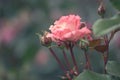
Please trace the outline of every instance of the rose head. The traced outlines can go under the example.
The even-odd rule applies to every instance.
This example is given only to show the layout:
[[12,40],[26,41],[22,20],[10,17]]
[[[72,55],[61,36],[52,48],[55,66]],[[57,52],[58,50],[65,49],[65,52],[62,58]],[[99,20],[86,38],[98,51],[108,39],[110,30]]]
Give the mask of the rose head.
[[51,32],[49,35],[52,39],[54,42],[58,42],[63,41],[64,42],[68,41],[75,42],[82,38],[86,36],[89,36],[91,32],[86,26],[86,24],[83,28],[83,25],[81,28],[81,24],[84,22],[79,21],[82,19],[77,15],[70,15],[66,16],[62,16],[58,21],[55,21],[54,25],[51,25],[49,29]]

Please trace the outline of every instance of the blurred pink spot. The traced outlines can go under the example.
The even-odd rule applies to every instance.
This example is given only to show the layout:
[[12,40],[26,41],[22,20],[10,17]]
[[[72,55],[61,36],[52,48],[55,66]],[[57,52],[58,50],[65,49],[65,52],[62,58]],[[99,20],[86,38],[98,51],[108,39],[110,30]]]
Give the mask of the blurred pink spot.
[[18,15],[10,19],[7,19],[1,22],[0,25],[0,44],[2,42],[7,44],[11,42],[17,35],[25,26],[26,25],[28,24],[29,20],[29,15],[28,17],[29,13],[28,11],[21,11]]
[[16,34],[14,33],[16,33],[14,29],[10,27],[6,27],[2,29],[0,36],[1,36],[0,39],[1,41],[7,43],[11,42],[13,38],[14,38]]
[[46,65],[47,64],[49,60],[49,56],[47,52],[48,51],[42,50],[38,51],[38,52],[35,57],[35,62],[38,64],[42,65]]

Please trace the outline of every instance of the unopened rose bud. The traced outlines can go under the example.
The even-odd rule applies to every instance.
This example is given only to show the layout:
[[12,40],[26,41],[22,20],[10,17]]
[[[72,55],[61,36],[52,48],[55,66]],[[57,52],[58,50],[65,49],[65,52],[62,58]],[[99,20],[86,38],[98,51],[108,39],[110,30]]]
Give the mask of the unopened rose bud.
[[85,22],[81,22],[80,29],[84,27],[86,27],[86,23]]
[[41,44],[46,46],[50,44],[51,42],[51,38],[44,36],[43,35],[40,39]]
[[52,41],[51,37],[46,36],[50,33],[46,32],[45,32],[43,36],[39,35],[40,43],[45,46],[49,46],[50,45]]
[[105,8],[103,4],[104,3],[101,3],[98,9],[98,14],[102,17],[104,17],[105,12]]

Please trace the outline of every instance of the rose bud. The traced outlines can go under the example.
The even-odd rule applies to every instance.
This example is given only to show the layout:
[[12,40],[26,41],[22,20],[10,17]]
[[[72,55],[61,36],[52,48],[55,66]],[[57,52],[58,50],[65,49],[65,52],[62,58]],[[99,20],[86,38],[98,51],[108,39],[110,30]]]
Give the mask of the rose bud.
[[105,8],[103,4],[104,3],[101,3],[98,9],[98,14],[102,17],[104,17],[105,12]]
[[86,23],[85,22],[81,22],[80,29],[84,27],[86,27]]
[[45,46],[49,46],[50,45],[52,41],[51,37],[48,36],[49,33],[48,32],[44,32],[44,35],[43,36],[39,35],[40,43]]

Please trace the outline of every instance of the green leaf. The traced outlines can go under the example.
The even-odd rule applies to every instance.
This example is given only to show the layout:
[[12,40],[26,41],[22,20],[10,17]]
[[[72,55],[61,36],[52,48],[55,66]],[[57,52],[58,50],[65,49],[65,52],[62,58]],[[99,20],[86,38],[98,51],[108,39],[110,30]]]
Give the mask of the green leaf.
[[120,10],[120,0],[110,0],[110,1],[115,8],[119,10]]
[[80,73],[80,75],[74,80],[111,80],[110,76],[102,74],[97,73],[92,71],[86,70],[84,72]]
[[119,28],[120,28],[120,14],[116,15],[111,18],[107,19],[100,19],[95,22],[92,28],[93,29],[93,33],[97,36],[105,35],[106,34],[110,32]]
[[113,61],[108,61],[107,65],[106,66],[107,73],[108,73],[115,76],[120,77],[120,63]]

